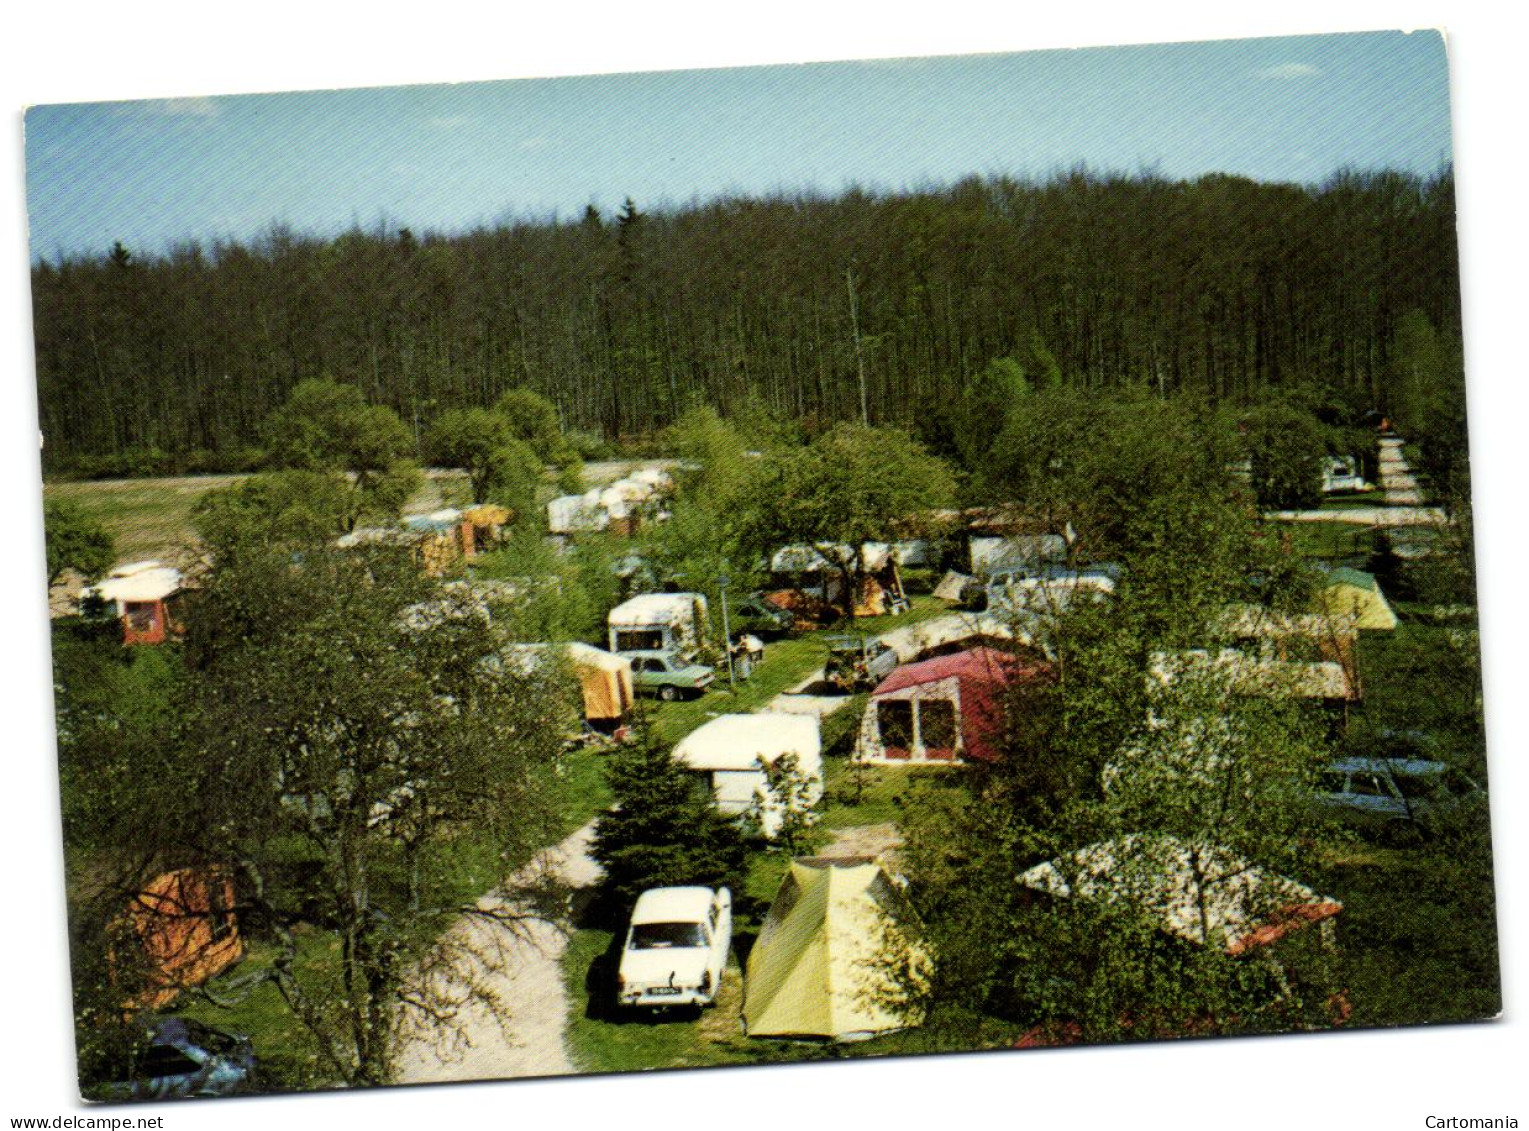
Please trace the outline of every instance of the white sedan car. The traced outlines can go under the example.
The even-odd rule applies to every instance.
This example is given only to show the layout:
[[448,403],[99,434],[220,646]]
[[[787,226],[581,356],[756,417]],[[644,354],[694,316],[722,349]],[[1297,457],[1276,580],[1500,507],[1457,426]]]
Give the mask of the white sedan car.
[[652,889],[643,893],[636,902],[621,957],[617,982],[618,1002],[624,1006],[659,1008],[691,1005],[704,1006],[713,1004],[727,960],[732,934],[731,893],[726,887],[715,889],[695,886]]

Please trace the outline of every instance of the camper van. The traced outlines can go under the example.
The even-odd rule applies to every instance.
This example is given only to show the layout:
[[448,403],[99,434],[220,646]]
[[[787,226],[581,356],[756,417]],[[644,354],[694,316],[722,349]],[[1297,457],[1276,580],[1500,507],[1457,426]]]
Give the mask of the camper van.
[[705,642],[708,611],[705,597],[697,593],[662,593],[637,596],[612,609],[608,616],[609,649],[613,652],[623,654],[638,652],[673,652],[687,659],[695,657]]

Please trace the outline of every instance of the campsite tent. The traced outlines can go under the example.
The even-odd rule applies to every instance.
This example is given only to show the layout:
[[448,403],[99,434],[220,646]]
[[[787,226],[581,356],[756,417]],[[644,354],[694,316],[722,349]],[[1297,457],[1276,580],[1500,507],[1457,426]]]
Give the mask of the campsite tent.
[[125,1004],[130,1008],[161,1008],[173,1001],[181,990],[204,983],[243,958],[244,950],[234,911],[235,897],[232,877],[218,868],[186,868],[158,875],[135,894],[125,912],[112,925],[111,967],[118,981],[129,978],[145,988]]
[[623,720],[634,704],[631,660],[585,644],[575,642],[567,645],[568,658],[578,676],[581,688],[586,719],[592,723],[614,723]]
[[899,955],[915,977],[928,977],[929,957],[917,939],[914,916],[900,891],[879,863],[863,858],[812,858],[792,860],[748,958],[745,984],[744,1023],[750,1037],[819,1038],[840,1041],[864,1039],[920,1023],[916,1013],[893,1009],[902,992],[883,964],[886,954]]
[[986,647],[978,647],[899,667],[873,690],[863,718],[855,753],[856,760],[879,763],[917,761],[953,762],[959,760],[993,761],[998,756],[997,740],[1002,727],[1004,690],[1015,680],[1037,676],[1042,669],[1015,656]]
[[879,636],[878,640],[894,651],[900,663],[909,663],[947,652],[967,649],[981,644],[1014,639],[1014,629],[1002,619],[986,614],[950,614],[910,626],[893,630]]
[[1386,600],[1374,575],[1347,567],[1330,570],[1317,593],[1318,605],[1331,617],[1353,617],[1359,630],[1394,631],[1398,625],[1398,619]]
[[[855,554],[853,547],[845,544],[790,544],[773,553],[770,563],[773,585],[796,590],[835,605],[840,601],[844,577],[843,570],[852,564]],[[904,610],[906,598],[898,565],[898,556],[889,544],[866,542],[860,550],[861,589],[856,599],[854,613],[856,617],[881,615]]]
[[1232,956],[1267,945],[1292,931],[1314,923],[1324,924],[1324,937],[1331,932],[1330,920],[1342,910],[1341,904],[1296,881],[1257,867],[1226,848],[1161,834],[1135,834],[1088,846],[1069,856],[1035,866],[1018,877],[1021,885],[1052,896],[1132,902],[1166,933],[1199,945],[1215,945]]
[[770,805],[765,795],[766,778],[758,762],[773,764],[790,753],[798,758],[798,769],[808,780],[807,803],[815,803],[822,793],[821,727],[817,716],[767,712],[718,716],[690,733],[674,748],[673,757],[690,769],[708,774],[717,808],[726,815],[741,815],[748,812],[757,797],[761,798],[764,833],[771,837],[779,830],[783,817],[778,807]]
[[517,644],[506,646],[501,653],[503,660],[511,665],[511,670],[521,674],[543,673],[559,656],[566,658],[568,671],[578,680],[583,717],[593,725],[607,729],[624,720],[634,704],[634,696],[631,661],[627,658],[578,642],[564,644]]
[[705,597],[697,593],[661,593],[638,595],[612,609],[608,615],[609,650],[618,653],[655,650],[674,651],[686,657],[693,656],[705,641],[708,609]]
[[1362,690],[1355,670],[1336,660],[1299,661],[1265,657],[1227,648],[1215,653],[1200,649],[1176,653],[1153,653],[1149,660],[1149,673],[1165,687],[1187,677],[1221,681],[1229,692],[1241,695],[1299,699],[1318,702],[1339,709],[1362,698]]

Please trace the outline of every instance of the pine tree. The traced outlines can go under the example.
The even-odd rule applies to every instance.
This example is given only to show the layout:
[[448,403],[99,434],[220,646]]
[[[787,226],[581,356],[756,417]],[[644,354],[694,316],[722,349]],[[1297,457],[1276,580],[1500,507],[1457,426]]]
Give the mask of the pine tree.
[[653,887],[724,884],[737,889],[744,865],[744,843],[738,827],[713,807],[704,778],[676,761],[646,723],[639,722],[633,740],[609,762],[608,773],[616,804],[597,823],[592,854],[605,870],[602,900],[611,916],[621,916],[643,891]]

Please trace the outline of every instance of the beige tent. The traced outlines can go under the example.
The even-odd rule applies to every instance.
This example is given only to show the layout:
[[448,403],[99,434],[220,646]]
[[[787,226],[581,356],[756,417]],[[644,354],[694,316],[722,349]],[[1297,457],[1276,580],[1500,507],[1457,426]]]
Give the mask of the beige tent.
[[560,652],[566,657],[568,667],[579,681],[584,716],[591,724],[621,722],[635,704],[631,660],[583,643],[565,644],[520,644],[508,646],[502,654],[522,672],[536,671],[553,662],[552,658]]
[[634,704],[634,695],[631,660],[583,643],[570,643],[567,647],[568,658],[580,681],[586,718],[591,722],[623,720]]
[[1317,923],[1325,943],[1331,943],[1332,919],[1342,911],[1342,904],[1296,881],[1254,865],[1227,848],[1161,834],[1134,834],[1086,847],[1068,857],[1037,865],[1019,876],[1021,885],[1050,895],[1135,904],[1166,933],[1200,945],[1216,946],[1232,956],[1267,945],[1293,931]]
[[905,993],[887,965],[890,961],[922,981],[929,973],[929,958],[916,936],[912,912],[901,893],[879,863],[863,858],[811,858],[794,860],[775,897],[755,945],[748,956],[743,1021],[752,1037],[823,1038],[842,1041],[864,1039],[920,1023],[918,1014],[894,1009]]

